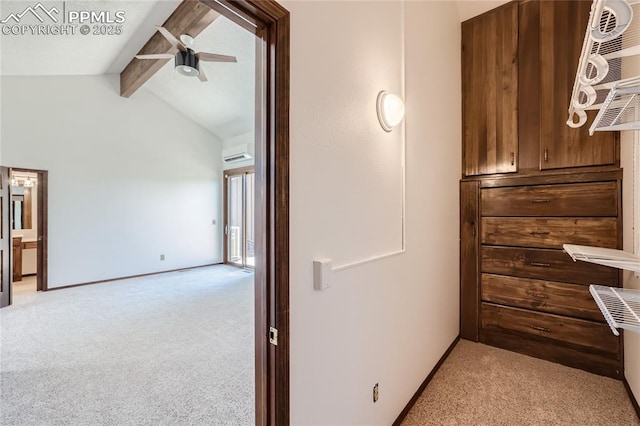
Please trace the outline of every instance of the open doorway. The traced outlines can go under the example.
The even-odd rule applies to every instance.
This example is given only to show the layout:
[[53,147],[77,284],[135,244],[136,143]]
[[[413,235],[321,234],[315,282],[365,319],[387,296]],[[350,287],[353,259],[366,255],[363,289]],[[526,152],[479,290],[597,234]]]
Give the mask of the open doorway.
[[35,293],[39,291],[47,290],[47,243],[48,221],[47,211],[48,193],[48,172],[42,170],[15,168],[3,168],[3,174],[6,178],[7,185],[4,189],[3,201],[7,204],[3,208],[3,216],[8,219],[2,223],[2,233],[10,238],[3,238],[3,243],[6,247],[7,257],[11,273],[2,279],[10,285],[2,286],[0,293],[0,306],[7,306],[13,302],[13,298]]
[[254,269],[255,265],[255,245],[254,204],[255,172],[253,167],[244,167],[225,171],[224,180],[224,216],[225,231],[224,235],[225,263],[235,266]]

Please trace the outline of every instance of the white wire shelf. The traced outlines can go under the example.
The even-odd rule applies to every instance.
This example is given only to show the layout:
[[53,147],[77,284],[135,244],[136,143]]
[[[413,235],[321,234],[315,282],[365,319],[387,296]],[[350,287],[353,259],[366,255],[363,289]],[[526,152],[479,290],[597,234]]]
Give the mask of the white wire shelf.
[[579,128],[587,122],[587,110],[599,109],[600,113],[590,128],[590,135],[595,131],[614,130],[640,130],[640,101],[637,97],[640,86],[640,25],[640,19],[634,20],[635,15],[640,14],[640,0],[593,0],[569,107],[567,125],[574,128]]
[[640,257],[630,253],[620,250],[588,246],[564,244],[563,247],[564,251],[571,256],[574,261],[578,260],[616,268],[628,270],[640,273]]
[[638,333],[640,333],[640,294],[640,290],[634,290],[595,285],[590,285],[589,288],[591,294],[596,302],[612,331],[617,336],[619,336],[618,329],[624,329]]

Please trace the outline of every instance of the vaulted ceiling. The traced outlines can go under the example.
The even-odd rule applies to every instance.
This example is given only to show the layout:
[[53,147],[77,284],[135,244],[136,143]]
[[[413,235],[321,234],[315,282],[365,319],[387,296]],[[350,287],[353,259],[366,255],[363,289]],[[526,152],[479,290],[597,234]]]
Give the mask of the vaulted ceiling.
[[[1,76],[45,76],[119,74],[156,31],[155,25],[162,25],[181,2],[177,0],[100,1],[66,1],[64,7],[68,10],[125,10],[126,18],[121,35],[83,35],[79,33],[67,36],[0,35]],[[238,63],[201,63],[209,79],[207,83],[177,74],[173,69],[173,62],[169,61],[145,83],[140,90],[148,90],[223,140],[251,131],[254,124],[255,96],[255,37],[251,34],[220,15],[194,39],[195,50],[237,56]],[[12,13],[19,13],[34,2],[1,0],[0,5],[0,21]],[[47,6],[61,2],[58,8],[62,11],[62,2],[46,1]]]

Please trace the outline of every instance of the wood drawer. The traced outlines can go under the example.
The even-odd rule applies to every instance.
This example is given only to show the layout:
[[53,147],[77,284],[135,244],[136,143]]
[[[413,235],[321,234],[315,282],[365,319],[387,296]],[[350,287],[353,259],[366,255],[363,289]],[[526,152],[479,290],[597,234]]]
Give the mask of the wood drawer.
[[560,216],[579,217],[617,216],[618,210],[618,195],[617,182],[606,182],[569,184],[559,185],[543,185],[512,187],[486,188],[481,190],[481,216],[545,216],[556,217]]
[[504,329],[523,334],[541,336],[545,338],[591,348],[613,354],[619,354],[619,339],[613,335],[610,329],[606,324],[556,315],[531,311],[517,308],[505,307],[487,303],[482,303],[481,325],[482,329]]
[[481,272],[519,277],[580,284],[597,284],[613,286],[619,286],[618,269],[584,262],[574,262],[569,255],[560,250],[527,248],[502,247],[494,246],[481,246]]
[[588,290],[587,286],[572,284],[488,274],[482,274],[482,282],[481,286],[482,300],[493,303],[531,309],[551,313],[604,322],[604,318]]
[[602,217],[598,218],[556,218],[484,217],[481,222],[482,244],[488,244],[510,246],[553,248],[561,249],[563,244],[589,245],[608,248],[618,248],[618,229],[617,218]]
[[22,245],[23,250],[32,249],[37,249],[38,243],[37,241],[31,241],[27,242],[23,242]]

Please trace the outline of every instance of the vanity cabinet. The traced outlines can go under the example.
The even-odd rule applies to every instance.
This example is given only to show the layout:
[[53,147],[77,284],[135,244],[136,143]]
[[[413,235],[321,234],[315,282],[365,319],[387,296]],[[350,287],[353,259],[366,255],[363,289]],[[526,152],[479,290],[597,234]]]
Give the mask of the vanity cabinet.
[[22,237],[12,237],[12,279],[15,283],[22,280]]

